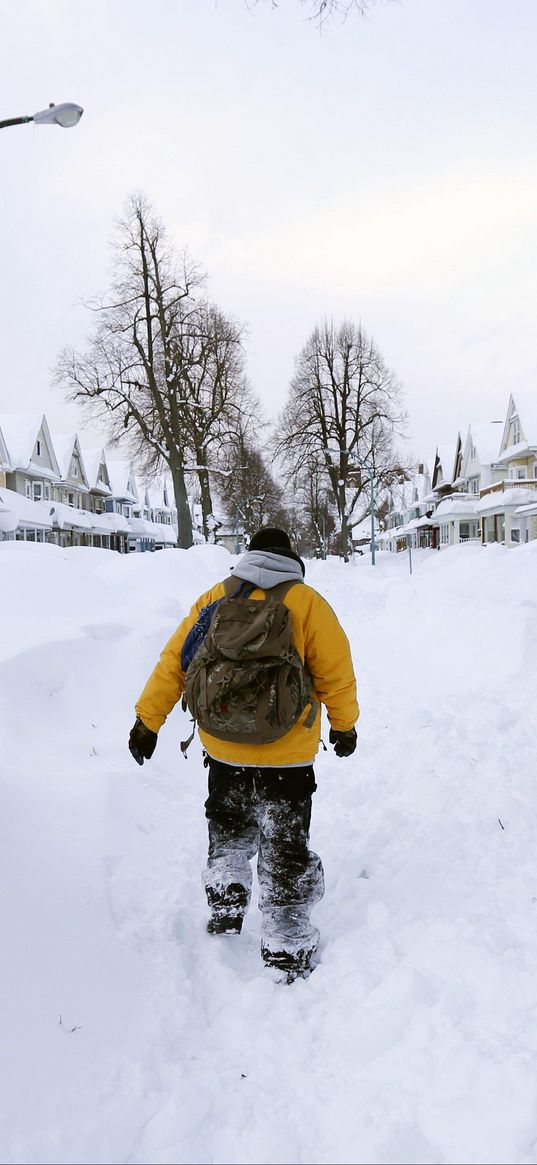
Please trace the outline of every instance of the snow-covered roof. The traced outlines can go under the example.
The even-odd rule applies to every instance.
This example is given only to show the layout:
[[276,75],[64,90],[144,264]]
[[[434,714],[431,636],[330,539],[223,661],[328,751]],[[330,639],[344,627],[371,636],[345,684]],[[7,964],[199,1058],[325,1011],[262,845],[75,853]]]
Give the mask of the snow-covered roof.
[[[99,533],[99,525],[101,516],[60,502],[54,501],[50,507],[50,514],[54,526],[60,529],[72,529],[95,530]],[[102,531],[106,530],[106,526],[102,525]]]
[[517,508],[515,512],[517,516],[533,516],[537,514],[537,502],[534,502],[527,505],[522,506]]
[[149,506],[151,509],[169,513],[171,508],[165,501],[164,492],[164,483],[154,483],[154,482],[146,487],[145,486]]
[[103,447],[98,448],[83,449],[82,454],[88,482],[89,488],[93,490],[97,489],[101,494],[111,494],[110,488],[102,482],[98,475],[101,464],[108,465]]
[[450,445],[446,444],[437,447],[437,457],[442,473],[442,477],[434,483],[437,488],[439,484],[451,484],[455,466],[456,442]]
[[129,520],[125,515],[114,512],[108,512],[99,516],[99,519],[104,521],[106,524],[107,532],[116,533],[124,533],[129,532],[130,528]]
[[137,494],[132,492],[128,487],[130,482],[136,487],[132,465],[131,461],[123,460],[107,460],[107,465],[111,487],[112,495],[117,498],[122,498],[135,504],[138,500]]
[[19,493],[6,488],[0,487],[0,528],[5,532],[11,532],[21,525],[30,528],[37,528],[52,529],[52,523],[50,515],[50,502],[34,501]]
[[83,476],[81,483],[87,485],[87,475],[78,437],[76,433],[64,434],[55,432],[52,437],[54,449],[60,470],[61,479],[64,481],[69,477],[69,471],[73,454],[78,454],[79,459]]
[[469,517],[475,517],[477,512],[476,507],[477,497],[476,500],[453,499],[448,497],[441,501],[434,513],[435,523],[439,520],[445,521],[452,516],[458,518],[462,516]]
[[[45,414],[1,414],[0,419],[0,424],[12,468],[26,469],[30,467],[37,438],[41,429],[49,448],[53,467],[52,476],[59,475],[59,468]],[[44,476],[51,476],[50,471],[44,471],[39,467]]]
[[149,536],[154,538],[156,534],[155,526],[156,524],[148,520],[141,518],[132,518],[129,522],[130,531],[137,535]]
[[499,425],[489,421],[471,422],[468,430],[477,452],[480,464],[489,466],[498,461],[501,441],[501,428]]
[[493,491],[481,498],[476,505],[476,513],[480,514],[485,513],[500,513],[507,509],[529,503],[537,502],[537,490],[514,486],[503,491]]
[[523,440],[506,448],[502,454],[498,456],[498,463],[505,463],[512,459],[525,456],[528,452],[529,443],[525,440]]
[[427,518],[425,515],[421,517],[412,519],[405,528],[407,530],[411,530],[431,526],[435,524],[431,518]]
[[176,531],[172,525],[167,525],[160,523],[152,523],[157,529],[157,539],[169,545],[176,545],[177,541],[177,535]]
[[43,414],[1,414],[0,419],[0,427],[3,433],[12,466],[23,467],[29,464],[43,420]]

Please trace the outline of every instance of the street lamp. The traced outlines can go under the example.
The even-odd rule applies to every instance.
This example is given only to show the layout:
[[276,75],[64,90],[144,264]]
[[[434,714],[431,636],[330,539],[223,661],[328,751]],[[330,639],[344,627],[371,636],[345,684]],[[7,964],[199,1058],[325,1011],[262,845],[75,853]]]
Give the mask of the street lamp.
[[83,113],[83,108],[73,103],[62,103],[58,105],[50,103],[47,109],[37,112],[31,116],[25,116],[3,120],[0,120],[0,129],[13,125],[24,124],[32,121],[38,124],[57,124],[65,128],[73,127],[78,123]]

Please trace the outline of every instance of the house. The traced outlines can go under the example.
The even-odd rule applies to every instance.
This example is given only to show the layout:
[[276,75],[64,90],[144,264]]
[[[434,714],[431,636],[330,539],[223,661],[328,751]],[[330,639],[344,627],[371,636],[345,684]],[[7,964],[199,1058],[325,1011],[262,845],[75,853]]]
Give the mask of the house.
[[52,501],[54,484],[60,480],[61,474],[46,417],[42,414],[5,414],[0,417],[0,426],[7,455],[7,464],[5,468],[5,483],[8,489],[20,494],[33,501]]
[[85,498],[89,491],[89,486],[79,440],[77,434],[61,434],[53,433],[53,440],[54,449],[60,470],[59,481],[54,484],[53,491],[53,500],[80,509],[84,507]]
[[130,519],[133,515],[133,508],[139,506],[140,500],[132,462],[128,460],[108,460],[108,473],[110,484],[110,496],[105,499],[105,512],[114,512]]
[[131,529],[130,522],[134,515],[134,510],[139,507],[140,501],[137,484],[131,460],[112,460],[108,459],[107,463],[110,486],[110,496],[105,498],[105,513],[111,515],[115,530],[115,537],[112,548],[124,552],[137,549],[136,541],[139,535],[134,534]]
[[461,437],[458,433],[456,441],[453,445],[445,444],[437,447],[435,456],[431,481],[431,490],[438,502],[453,491],[453,483],[456,478],[460,464],[461,450]]
[[499,458],[501,435],[498,430],[498,422],[485,421],[483,422],[473,422],[469,424],[462,452],[461,471],[460,478],[461,484],[471,497],[479,498],[481,492],[497,480],[496,472]]
[[177,545],[177,511],[174,504],[170,504],[169,483],[164,480],[152,485],[142,486],[139,490],[139,502],[134,508],[134,516],[131,523],[136,539],[136,544],[130,539],[129,550],[164,550]]
[[498,479],[481,489],[477,507],[482,523],[482,542],[501,542],[510,547],[537,537],[537,531],[531,509],[537,501],[537,393],[517,390],[510,395],[494,476]]
[[0,429],[0,486],[6,486],[6,475],[9,469],[11,468],[6,443],[1,428]]
[[105,453],[103,447],[89,448],[84,447],[82,451],[88,486],[88,491],[85,498],[85,508],[96,515],[105,512],[105,501],[107,497],[111,497],[111,485]]
[[410,542],[411,547],[418,549],[427,548],[434,544],[434,531],[430,517],[436,502],[436,494],[432,492],[432,475],[429,467],[435,465],[436,456],[418,463],[416,471],[408,478],[401,479],[390,491],[390,508],[388,514],[388,528],[378,539],[391,550],[405,550]]

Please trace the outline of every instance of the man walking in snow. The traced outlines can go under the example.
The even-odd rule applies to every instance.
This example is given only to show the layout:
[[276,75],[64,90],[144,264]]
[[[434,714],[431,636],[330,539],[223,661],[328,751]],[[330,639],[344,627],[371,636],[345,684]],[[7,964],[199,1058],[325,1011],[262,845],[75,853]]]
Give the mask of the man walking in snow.
[[[160,727],[185,690],[189,704],[196,717],[208,772],[209,795],[205,804],[209,835],[209,852],[204,884],[211,913],[207,929],[213,934],[240,932],[250,898],[252,878],[250,860],[257,852],[262,920],[262,958],[266,966],[279,968],[290,978],[309,974],[320,934],[310,921],[310,910],[325,892],[321,859],[308,848],[312,793],[316,788],[313,765],[320,741],[320,702],[325,705],[331,726],[329,739],[339,757],[349,756],[357,746],[355,726],[359,713],[349,642],[333,610],[315,590],[304,583],[305,565],[293,550],[287,533],[267,526],[256,533],[228,579],[200,597],[167,644],[136,705],[137,718],[129,739],[129,749],[139,765],[152,756]],[[264,690],[259,668],[271,666],[271,680]],[[248,629],[256,619],[253,639]]]

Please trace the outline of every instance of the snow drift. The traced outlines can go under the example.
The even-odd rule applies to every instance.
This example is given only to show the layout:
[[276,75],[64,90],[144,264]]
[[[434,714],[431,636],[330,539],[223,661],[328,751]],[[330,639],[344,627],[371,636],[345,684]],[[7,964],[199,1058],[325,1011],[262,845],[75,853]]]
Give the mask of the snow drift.
[[309,980],[277,987],[258,959],[259,923],[254,903],[240,939],[211,939],[204,931],[206,912],[200,876],[205,856],[205,777],[198,744],[184,761],[177,745],[188,721],[178,708],[166,722],[153,761],[139,770],[126,747],[136,698],[164,642],[196,596],[230,568],[226,551],[211,547],[126,558],[104,551],[4,543],[0,547],[2,600],[0,645],[2,932],[1,992],[0,1159],[4,1162],[360,1163],[537,1161],[537,895],[535,774],[537,634],[537,543],[514,550],[470,545],[416,555],[412,578],[405,557],[381,554],[374,570],[365,555],[353,568],[333,562],[308,564],[307,579],[329,599],[351,638],[362,707],[357,754],[348,760],[319,754],[311,839],[325,866],[327,893],[313,915],[322,932],[321,963]]

